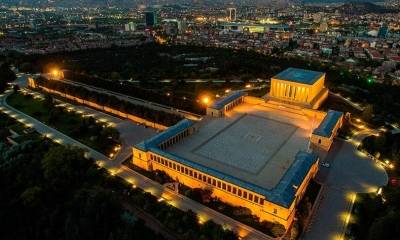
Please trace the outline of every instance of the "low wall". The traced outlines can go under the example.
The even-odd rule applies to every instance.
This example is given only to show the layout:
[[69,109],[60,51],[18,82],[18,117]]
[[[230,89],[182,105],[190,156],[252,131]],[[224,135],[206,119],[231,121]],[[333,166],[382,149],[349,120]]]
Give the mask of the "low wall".
[[30,87],[35,88],[39,88],[46,92],[63,97],[76,102],[80,104],[86,105],[92,108],[107,112],[123,118],[128,119],[137,123],[143,124],[149,127],[155,128],[160,130],[164,130],[168,128],[167,126],[153,122],[151,122],[147,120],[137,116],[122,112],[118,110],[112,108],[97,104],[97,103],[86,100],[67,94],[51,89],[42,86],[38,86],[37,84],[33,85],[29,84]]
[[265,102],[265,100],[261,98],[250,96],[246,96],[244,97],[244,101],[245,103],[254,104],[261,104]]

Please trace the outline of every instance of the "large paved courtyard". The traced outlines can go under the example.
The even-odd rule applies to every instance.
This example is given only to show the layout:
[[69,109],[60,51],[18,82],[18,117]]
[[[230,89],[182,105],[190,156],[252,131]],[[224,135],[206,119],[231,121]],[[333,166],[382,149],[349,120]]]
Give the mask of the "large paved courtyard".
[[294,161],[296,153],[300,150],[306,150],[308,146],[308,141],[310,129],[305,128],[310,121],[305,116],[269,108],[265,106],[259,105],[242,104],[229,113],[229,116],[222,118],[211,118],[203,120],[197,132],[181,142],[173,145],[167,151],[225,173],[268,189],[274,188]]

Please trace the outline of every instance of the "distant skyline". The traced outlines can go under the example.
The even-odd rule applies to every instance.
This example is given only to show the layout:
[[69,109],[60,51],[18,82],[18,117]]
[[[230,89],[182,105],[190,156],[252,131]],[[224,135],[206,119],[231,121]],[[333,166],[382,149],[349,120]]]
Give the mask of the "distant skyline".
[[9,5],[32,6],[63,6],[67,7],[78,6],[102,7],[106,6],[127,7],[135,7],[138,5],[154,5],[177,4],[200,5],[262,5],[270,5],[283,6],[289,3],[297,3],[301,2],[308,3],[337,3],[360,2],[383,2],[386,0],[3,0],[1,4]]

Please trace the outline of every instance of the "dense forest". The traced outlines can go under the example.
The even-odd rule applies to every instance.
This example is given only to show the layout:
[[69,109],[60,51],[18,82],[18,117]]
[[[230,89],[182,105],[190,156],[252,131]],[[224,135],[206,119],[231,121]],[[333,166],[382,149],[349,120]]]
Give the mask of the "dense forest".
[[143,226],[143,222],[139,220],[122,206],[118,196],[111,187],[114,181],[106,172],[99,169],[94,165],[92,160],[86,159],[82,150],[60,146],[56,146],[48,140],[40,140],[33,142],[26,142],[18,146],[10,147],[0,142],[0,218],[2,219],[0,227],[0,235],[2,239],[97,239],[131,239],[136,236],[141,239],[164,239]]
[[199,225],[197,215],[190,211],[184,212],[166,203],[158,202],[157,198],[136,188],[119,178],[110,175],[104,170],[95,165],[93,160],[85,158],[83,150],[71,147],[57,145],[44,138],[33,141],[28,141],[12,147],[2,142],[0,144],[0,217],[2,221],[0,225],[0,233],[1,239],[31,239],[46,240],[63,239],[67,240],[82,239],[112,240],[119,239],[163,240],[164,237],[156,234],[145,226],[143,222],[134,211],[142,211],[150,215],[177,236],[176,239],[189,240],[234,240],[238,237],[232,232],[223,228],[210,220]]

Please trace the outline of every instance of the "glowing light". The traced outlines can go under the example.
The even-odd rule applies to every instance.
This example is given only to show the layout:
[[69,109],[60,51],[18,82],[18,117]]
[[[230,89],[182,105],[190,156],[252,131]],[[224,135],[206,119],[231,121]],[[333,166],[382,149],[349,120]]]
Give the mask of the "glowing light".
[[110,153],[109,156],[111,158],[115,157],[114,156],[114,153]]
[[247,84],[245,87],[246,88],[251,88],[253,86],[251,84]]
[[207,105],[207,103],[208,105],[210,101],[209,97],[205,96],[202,98],[202,102]]
[[226,88],[225,93],[227,93],[231,92],[231,89],[227,89]]
[[380,195],[382,195],[382,188],[379,188],[377,192],[378,197]]

